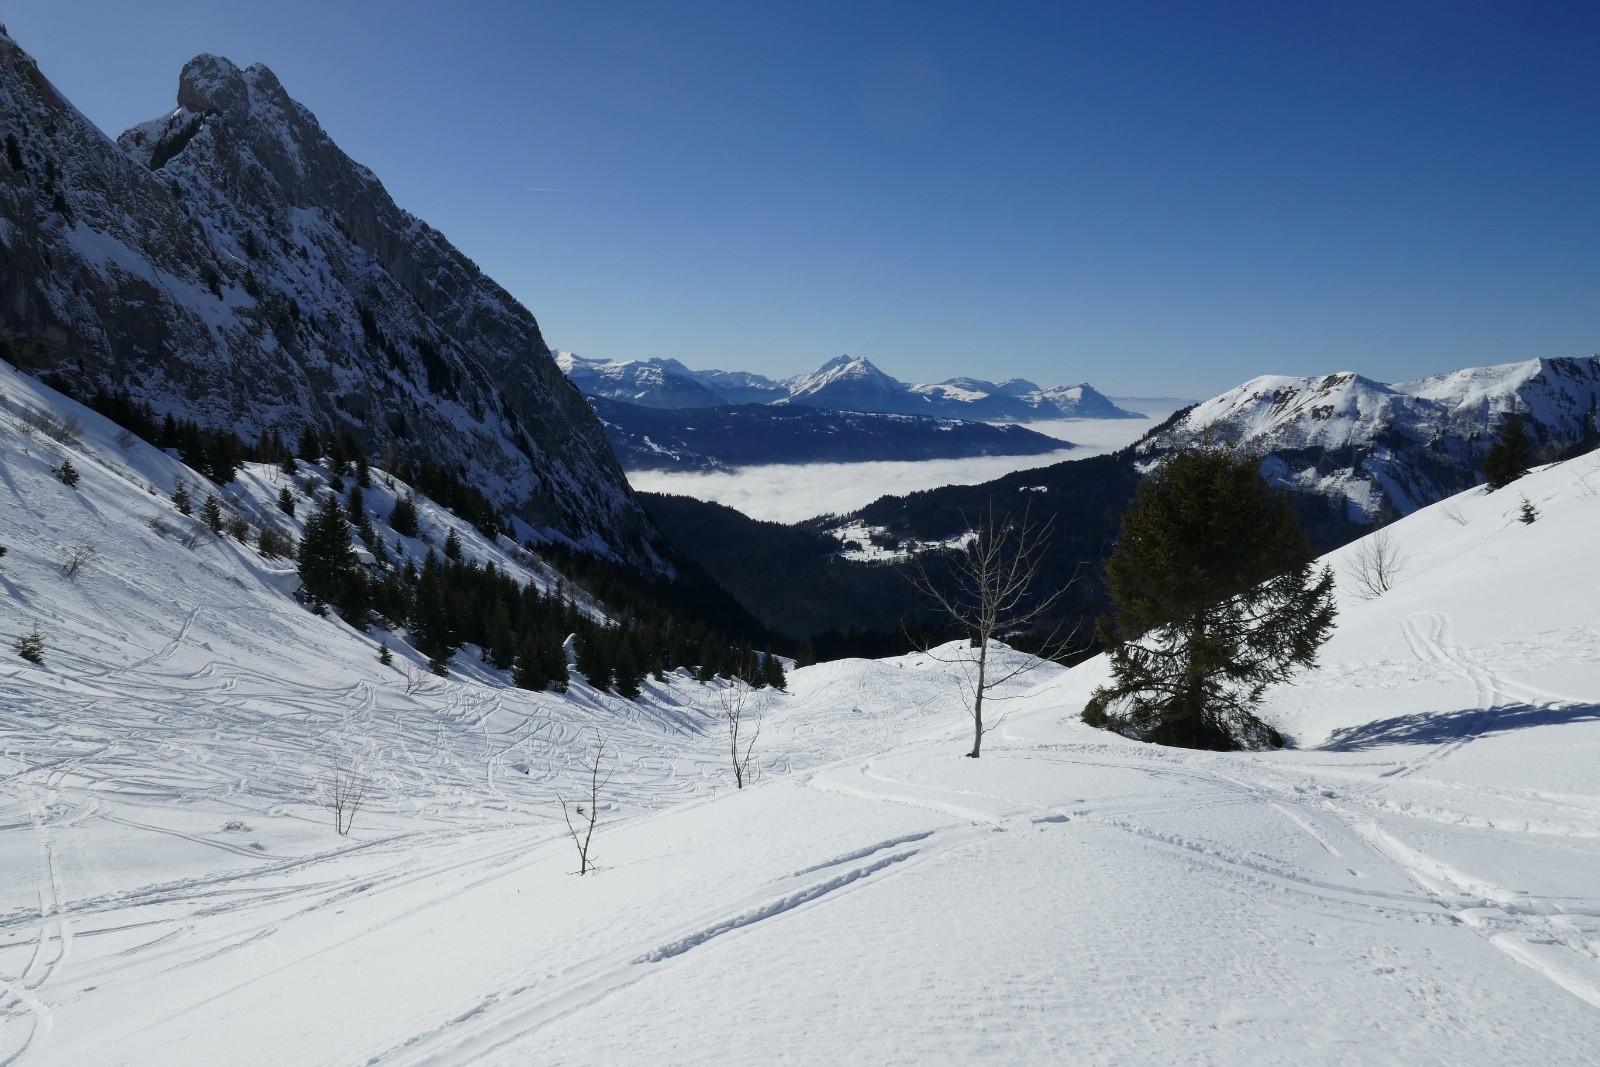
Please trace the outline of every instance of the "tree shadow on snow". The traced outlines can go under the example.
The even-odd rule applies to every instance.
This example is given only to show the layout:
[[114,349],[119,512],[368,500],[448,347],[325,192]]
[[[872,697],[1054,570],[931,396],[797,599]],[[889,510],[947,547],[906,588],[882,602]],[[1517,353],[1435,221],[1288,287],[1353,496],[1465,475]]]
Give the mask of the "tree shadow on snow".
[[1336,731],[1320,749],[1336,751],[1357,751],[1381,746],[1403,744],[1432,745],[1474,736],[1487,736],[1531,727],[1600,721],[1600,705],[1575,704],[1556,707],[1515,704],[1488,710],[1478,709],[1409,715],[1380,720]]

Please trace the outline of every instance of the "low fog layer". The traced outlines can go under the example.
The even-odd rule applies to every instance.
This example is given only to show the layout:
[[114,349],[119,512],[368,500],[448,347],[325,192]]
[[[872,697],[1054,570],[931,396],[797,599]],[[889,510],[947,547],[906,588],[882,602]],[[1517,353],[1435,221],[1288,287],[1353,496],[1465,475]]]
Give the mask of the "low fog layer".
[[1150,416],[1148,420],[1054,420],[1027,424],[1035,431],[1072,442],[1076,448],[1041,455],[984,457],[946,460],[764,465],[723,473],[636,471],[627,475],[637,490],[682,495],[729,505],[757,519],[790,523],[822,514],[850,512],[886,494],[900,494],[955,484],[973,484],[992,480],[1014,471],[1039,468],[1068,459],[1079,459],[1106,453],[1132,443],[1180,405],[1176,402],[1165,406],[1140,403],[1129,408]]

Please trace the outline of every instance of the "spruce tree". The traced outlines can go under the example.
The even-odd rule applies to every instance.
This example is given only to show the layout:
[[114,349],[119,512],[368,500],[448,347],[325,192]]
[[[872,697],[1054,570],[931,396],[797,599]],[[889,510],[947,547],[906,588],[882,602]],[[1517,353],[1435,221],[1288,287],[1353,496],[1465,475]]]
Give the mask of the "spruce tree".
[[517,687],[532,691],[542,691],[553,681],[547,670],[547,656],[543,648],[541,635],[529,632],[523,639],[518,649],[513,668],[513,682]]
[[29,633],[19,636],[14,643],[13,650],[17,655],[26,660],[37,665],[42,665],[44,661],[44,645],[43,636],[35,626]]
[[396,533],[407,538],[415,538],[419,531],[417,513],[414,498],[409,494],[396,500],[390,515],[389,524]]
[[75,488],[81,477],[68,459],[63,459],[61,465],[55,470],[55,474],[62,483],[70,488]]
[[189,516],[192,512],[192,503],[187,484],[179,479],[171,496],[172,501],[182,515]]
[[462,557],[462,546],[456,530],[452,527],[449,531],[443,547],[443,553],[448,560],[459,561]]
[[499,669],[507,669],[513,667],[517,648],[511,626],[509,611],[502,599],[497,596],[492,604],[484,622],[485,634],[483,649],[485,659],[493,666]]
[[1499,428],[1496,442],[1489,449],[1484,462],[1484,472],[1487,486],[1490,491],[1502,488],[1526,474],[1528,470],[1533,443],[1527,431],[1525,416],[1512,412],[1505,415]]
[[343,598],[347,580],[356,568],[348,524],[338,498],[329,494],[323,498],[316,512],[307,522],[297,554],[300,576],[305,594],[314,600],[339,604]]
[[642,674],[637,657],[629,641],[624,637],[619,637],[614,660],[614,678],[615,690],[618,695],[631,700],[636,699],[641,695]]
[[1267,685],[1287,680],[1296,668],[1314,665],[1317,650],[1332,632],[1335,611],[1332,570],[1313,571],[1313,553],[1286,498],[1263,484],[1257,459],[1218,450],[1176,455],[1141,486],[1133,506],[1125,513],[1115,548],[1106,565],[1106,582],[1115,611],[1115,631],[1102,623],[1101,638],[1108,648],[1113,681],[1095,692],[1085,711],[1085,721],[1114,725],[1145,740],[1184,747],[1222,750],[1282,743],[1277,734],[1252,713]]
[[296,505],[293,495],[288,487],[285,486],[280,488],[278,496],[278,505],[283,512],[291,518],[295,515]]
[[214,533],[220,535],[223,529],[223,516],[220,504],[214,494],[208,494],[202,506],[201,513],[202,519],[206,525]]
[[319,462],[323,453],[321,441],[315,429],[309,426],[302,431],[300,436],[297,449],[299,458],[311,463]]
[[393,660],[392,653],[385,640],[380,642],[378,654],[378,660],[381,665],[387,666],[392,665]]

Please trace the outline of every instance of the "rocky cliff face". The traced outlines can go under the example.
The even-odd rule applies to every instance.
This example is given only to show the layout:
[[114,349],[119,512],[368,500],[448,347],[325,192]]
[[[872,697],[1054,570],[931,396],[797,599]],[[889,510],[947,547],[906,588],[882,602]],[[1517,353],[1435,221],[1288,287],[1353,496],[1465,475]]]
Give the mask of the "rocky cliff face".
[[63,372],[83,386],[125,387],[158,409],[251,436],[274,427],[291,440],[308,424],[324,434],[348,430],[372,454],[424,459],[452,467],[536,532],[649,566],[656,563],[655,538],[588,406],[554,363],[533,316],[434,229],[396,205],[373,173],[347,157],[265,66],[240,67],[204,54],[183,67],[174,111],[108,140],[55,90],[23,50],[0,33],[0,353],[25,370]]
[[1136,455],[1148,463],[1173,450],[1209,443],[1244,449],[1263,457],[1263,472],[1282,485],[1320,494],[1345,506],[1349,518],[1358,522],[1386,521],[1483,482],[1482,461],[1506,412],[1521,412],[1547,460],[1587,449],[1600,440],[1600,357],[1544,359],[1456,371],[1408,383],[1384,384],[1349,373],[1312,377],[1262,376],[1198,405],[1152,433],[1135,446]]

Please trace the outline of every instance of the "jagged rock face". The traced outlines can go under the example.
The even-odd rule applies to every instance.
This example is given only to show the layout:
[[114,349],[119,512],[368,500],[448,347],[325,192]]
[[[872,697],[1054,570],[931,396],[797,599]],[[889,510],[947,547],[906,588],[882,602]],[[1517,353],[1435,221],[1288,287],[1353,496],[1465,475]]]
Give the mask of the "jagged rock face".
[[264,66],[240,69],[222,57],[200,56],[183,67],[176,110],[109,141],[56,91],[14,41],[0,37],[0,340],[9,359],[28,370],[62,370],[86,385],[124,386],[159,409],[251,436],[274,427],[292,440],[306,424],[326,433],[348,429],[373,454],[427,459],[453,468],[538,532],[653,566],[656,536],[635,500],[591,410],[553,362],[533,316],[435,230],[397,206],[371,171],[348,158]]
[[1600,357],[1545,359],[1458,371],[1390,386],[1348,372],[1316,378],[1262,376],[1198,405],[1152,433],[1134,447],[1147,464],[1172,451],[1208,443],[1242,449],[1263,457],[1262,472],[1281,485],[1322,494],[1344,505],[1350,518],[1361,522],[1386,521],[1481,483],[1483,459],[1506,412],[1525,414],[1530,431],[1550,459],[1600,442]]

